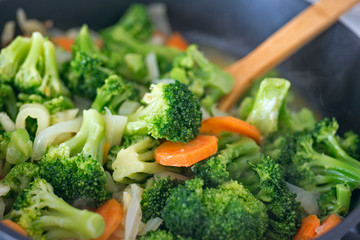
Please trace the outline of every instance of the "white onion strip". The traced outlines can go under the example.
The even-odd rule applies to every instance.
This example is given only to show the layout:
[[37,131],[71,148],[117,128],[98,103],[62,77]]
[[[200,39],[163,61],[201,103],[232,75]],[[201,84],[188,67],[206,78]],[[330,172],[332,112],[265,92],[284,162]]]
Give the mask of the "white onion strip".
[[135,240],[138,233],[141,222],[142,215],[140,201],[141,201],[141,197],[144,191],[145,190],[135,184],[131,184],[130,187],[131,200],[128,207],[126,215],[125,224],[125,240]]
[[117,115],[112,115],[110,111],[106,108],[105,107],[106,113],[104,117],[106,124],[106,141],[111,145],[109,146],[119,145],[122,143],[121,142],[124,131],[128,118],[129,117]]
[[33,149],[33,160],[39,160],[45,153],[48,146],[50,146],[57,137],[65,133],[69,133],[78,132],[81,126],[82,120],[81,116],[77,118],[69,121],[67,121],[61,122],[51,126],[42,131],[34,140]]
[[156,231],[162,223],[164,221],[160,218],[156,217],[157,218],[150,219],[143,227],[138,234],[140,236],[144,235],[151,231]]
[[56,124],[60,122],[67,121],[74,119],[75,119],[79,111],[79,109],[77,108],[73,109],[70,109],[58,112],[52,115],[51,116],[51,125],[52,125]]
[[159,67],[158,66],[157,59],[155,53],[151,52],[148,54],[147,54],[145,59],[148,75],[149,79],[151,80],[158,79],[160,75]]
[[37,130],[36,135],[38,135],[41,131],[50,126],[50,114],[48,110],[41,104],[38,104],[35,103],[31,104],[25,104],[21,106],[15,122],[16,128],[17,129],[26,129],[26,119],[29,117],[33,118],[37,120]]
[[5,112],[1,112],[0,115],[0,122],[5,131],[8,132],[14,131],[16,129],[15,124]]

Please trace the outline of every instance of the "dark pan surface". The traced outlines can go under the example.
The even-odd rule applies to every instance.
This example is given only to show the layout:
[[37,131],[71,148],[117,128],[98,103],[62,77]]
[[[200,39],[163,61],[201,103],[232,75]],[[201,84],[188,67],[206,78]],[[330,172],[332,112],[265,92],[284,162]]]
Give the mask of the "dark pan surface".
[[[342,132],[352,129],[358,133],[360,132],[360,103],[358,99],[360,95],[360,40],[341,23],[337,23],[299,51],[279,66],[280,73],[292,82],[293,86],[311,103],[312,107],[318,110],[322,116],[336,117],[341,127]],[[200,43],[216,47],[238,58],[244,56],[295,15],[308,6],[304,0],[249,0],[195,0],[169,1],[163,0],[168,6],[168,12],[173,28],[182,32],[190,42]],[[102,0],[64,0],[60,1],[36,0],[0,0],[0,30],[6,21],[15,18],[17,7],[23,7],[29,18],[36,18],[40,20],[52,19],[57,27],[65,29],[87,23],[92,29],[99,29],[117,21],[128,5],[134,1],[124,0],[120,1]],[[354,198],[353,210],[343,223],[328,234],[324,235],[321,239],[339,239],[346,234],[343,239],[360,239],[360,235],[357,234],[357,228],[353,228],[360,220],[360,209],[356,203],[360,203],[360,195],[355,193]],[[0,225],[0,239],[17,239],[16,236]],[[155,1],[140,1],[146,3],[151,3]]]

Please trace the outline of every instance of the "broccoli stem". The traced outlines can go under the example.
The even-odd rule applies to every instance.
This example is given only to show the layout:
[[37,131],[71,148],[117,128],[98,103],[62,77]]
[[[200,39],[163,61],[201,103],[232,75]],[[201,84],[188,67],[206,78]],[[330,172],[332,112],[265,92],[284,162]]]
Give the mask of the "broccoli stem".
[[43,47],[44,39],[39,32],[34,32],[31,39],[31,45],[30,50],[24,62],[21,66],[18,72],[15,77],[15,83],[18,87],[23,89],[27,89],[39,86],[42,82],[42,78],[38,70],[37,71],[37,66],[41,52],[43,51]]
[[60,227],[67,230],[60,230],[50,233],[51,237],[62,239],[68,235],[69,236],[74,237],[74,233],[79,233],[79,238],[88,239],[93,238],[98,235],[98,233],[103,231],[102,229],[104,228],[103,219],[100,215],[86,210],[80,210],[73,207],[67,203],[62,199],[58,197],[53,193],[46,191],[37,191],[37,197],[45,200],[44,202],[49,208],[43,216],[41,216],[37,222],[45,229],[57,228]]
[[59,72],[58,74],[55,52],[55,48],[53,44],[49,41],[44,42],[45,65],[45,72],[44,76],[43,81],[39,89],[41,93],[48,97],[53,96],[66,95],[69,93],[68,91],[62,83],[59,77]]
[[81,127],[78,133],[74,137],[67,141],[61,144],[60,146],[65,146],[69,148],[71,155],[81,152],[85,157],[91,156],[96,159],[102,164],[103,152],[103,148],[105,141],[105,121],[101,114],[97,112],[97,111],[93,109],[83,111],[83,119]]
[[0,78],[2,82],[10,82],[15,75],[20,65],[24,60],[28,52],[30,45],[30,39],[24,37],[18,36],[15,40],[10,43],[10,45],[5,48],[4,47],[1,51],[0,58]]
[[78,47],[83,51],[89,54],[91,54],[99,52],[99,50],[97,47],[94,43],[90,35],[88,26],[86,24],[82,26],[75,40],[74,46],[77,47]]

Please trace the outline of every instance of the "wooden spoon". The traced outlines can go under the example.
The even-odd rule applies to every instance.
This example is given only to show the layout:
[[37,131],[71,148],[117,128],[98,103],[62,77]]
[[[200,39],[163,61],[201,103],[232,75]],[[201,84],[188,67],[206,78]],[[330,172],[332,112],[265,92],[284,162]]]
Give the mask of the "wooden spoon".
[[296,51],[336,22],[339,17],[348,10],[352,8],[359,0],[322,0],[310,6],[298,15],[272,35],[245,57],[239,60],[225,69],[235,78],[235,84],[232,91],[221,100],[218,108],[224,111],[229,110],[249,87],[253,80],[261,76],[278,65],[280,63],[291,55]]

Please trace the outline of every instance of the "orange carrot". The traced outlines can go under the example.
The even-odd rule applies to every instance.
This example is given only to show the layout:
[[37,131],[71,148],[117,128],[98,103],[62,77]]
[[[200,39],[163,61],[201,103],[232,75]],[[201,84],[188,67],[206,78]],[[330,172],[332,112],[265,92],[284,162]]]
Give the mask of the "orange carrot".
[[211,117],[205,120],[201,123],[200,133],[205,134],[213,134],[217,135],[225,131],[232,132],[247,136],[251,138],[257,142],[258,144],[261,140],[261,134],[259,130],[254,126],[246,122],[241,120],[234,117],[226,116],[228,117]]
[[103,149],[103,163],[104,165],[107,159],[107,156],[110,149],[110,145],[109,142],[105,142]]
[[163,143],[155,149],[154,154],[155,159],[159,164],[167,166],[188,167],[202,160],[207,158],[216,153],[218,148],[217,143],[218,139],[214,136],[199,135],[193,140],[187,143],[184,143],[167,141]]
[[326,218],[326,219],[320,226],[316,228],[316,237],[318,237],[324,234],[336,226],[341,223],[341,219],[335,214],[331,214],[330,216]]
[[13,230],[21,235],[25,236],[26,237],[28,236],[25,230],[18,224],[12,221],[13,220],[5,219],[7,220],[3,220],[0,222],[9,228]]
[[69,52],[71,52],[71,47],[74,43],[75,39],[73,38],[62,36],[55,36],[50,38],[50,40],[56,45],[60,47]]
[[[75,39],[70,37],[62,36],[53,36],[55,37],[51,37],[50,39],[55,45],[60,47],[69,52],[71,52],[71,48],[75,41]],[[100,48],[102,48],[103,44],[102,40],[101,39],[97,39],[93,42],[95,42],[95,46],[96,45]]]
[[166,45],[169,46],[174,47],[180,50],[185,51],[187,49],[188,45],[187,41],[184,38],[179,32],[174,32],[174,33],[170,35],[166,42]]
[[121,205],[118,201],[113,198],[107,201],[96,210],[97,213],[101,215],[104,219],[106,225],[105,228],[104,233],[99,237],[95,239],[97,240],[107,240],[112,234],[119,226],[123,218],[123,209]]
[[301,226],[298,231],[294,237],[294,240],[307,240],[315,238],[316,234],[315,229],[320,226],[320,221],[317,217],[316,215],[309,215],[302,220],[302,222]]

